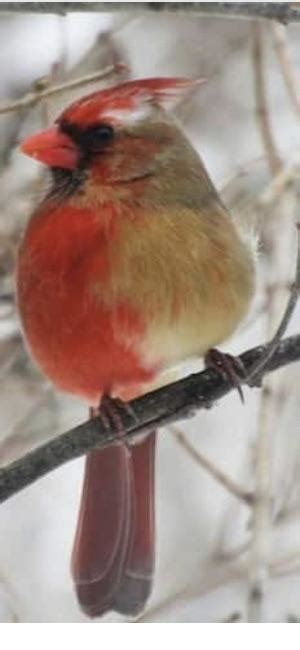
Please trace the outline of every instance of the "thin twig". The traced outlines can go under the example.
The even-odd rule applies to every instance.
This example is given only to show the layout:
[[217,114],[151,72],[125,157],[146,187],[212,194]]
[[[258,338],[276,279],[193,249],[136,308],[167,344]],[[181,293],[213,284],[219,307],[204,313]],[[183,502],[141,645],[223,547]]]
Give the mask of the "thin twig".
[[[261,397],[258,420],[254,467],[256,483],[255,490],[256,498],[253,510],[253,530],[249,569],[249,579],[250,585],[248,601],[248,621],[257,623],[265,620],[264,606],[267,582],[269,577],[269,560],[272,543],[272,473],[273,465],[272,458],[279,413],[282,408],[282,392],[283,379],[280,376],[266,379]],[[293,227],[294,211],[294,195],[288,192],[282,196],[281,200],[273,211],[273,218],[268,222],[266,232],[268,236],[268,253],[269,271],[272,278],[278,278],[276,291],[269,292],[268,296],[267,325],[267,335],[273,332],[283,308],[282,304],[288,294],[287,283],[289,268],[290,251],[294,243]]]
[[261,25],[256,21],[253,26],[253,43],[252,54],[254,78],[254,90],[256,110],[258,117],[258,124],[269,167],[272,174],[277,174],[281,168],[282,164],[273,136],[269,119],[269,114],[267,108],[266,94],[263,63],[263,43]]
[[278,345],[281,339],[285,333],[290,322],[298,300],[300,291],[300,238],[299,234],[300,224],[296,224],[297,242],[297,251],[296,266],[295,279],[291,287],[288,302],[280,323],[274,335],[268,345],[265,358],[261,359],[257,365],[253,367],[247,377],[247,382],[251,384],[253,382],[255,383],[260,381],[260,376],[265,364],[269,361],[275,352]]
[[285,24],[292,22],[300,22],[300,12],[298,8],[291,6],[291,3],[286,2],[274,3],[264,2],[258,3],[236,2],[148,2],[35,2],[14,2],[12,3],[0,2],[0,11],[13,12],[21,12],[46,13],[55,14],[63,16],[71,12],[91,12],[148,11],[160,13],[163,12],[191,12],[205,16],[218,16],[228,18],[234,17],[239,18],[265,18],[275,20]]
[[269,570],[268,565],[270,548],[271,506],[271,474],[270,441],[273,419],[273,412],[269,405],[270,401],[268,392],[264,387],[261,400],[258,424],[258,432],[255,452],[255,464],[254,462],[256,483],[255,489],[256,499],[253,510],[253,532],[250,551],[249,591],[248,596],[248,623],[254,623],[264,622],[264,600],[266,584]]
[[247,505],[253,505],[254,497],[253,493],[247,491],[235,481],[212,463],[209,459],[194,447],[188,440],[182,431],[176,427],[169,427],[176,440],[180,445],[197,464],[198,464],[206,471],[220,484],[229,492],[238,499],[242,501]]
[[17,591],[13,585],[11,580],[7,576],[2,567],[1,566],[0,575],[0,586],[2,587],[6,597],[8,607],[10,611],[10,623],[17,623],[21,622],[17,609],[20,610],[19,595]]
[[[214,370],[208,369],[203,372],[192,375],[132,401],[130,405],[137,418],[133,418],[126,408],[122,414],[123,440],[130,441],[154,429],[191,416],[198,410],[210,408],[215,401],[220,399],[232,390],[230,382]],[[63,434],[0,470],[0,502],[4,501],[36,480],[68,461],[84,454],[94,448],[104,448],[117,441],[120,442],[120,432],[113,428],[108,432],[99,419],[94,418]],[[300,359],[300,335],[282,340],[275,353],[263,370],[265,374]],[[259,346],[242,354],[240,360],[246,371],[265,354],[265,346]]]
[[0,106],[0,114],[4,114],[24,109],[25,108],[31,107],[41,100],[54,95],[76,88],[86,85],[90,83],[104,79],[115,73],[125,69],[122,63],[117,65],[110,65],[100,71],[90,73],[79,78],[56,85],[42,90],[28,93],[20,99],[13,101],[9,101]]
[[[200,599],[222,587],[235,582],[243,579],[245,574],[247,558],[245,557],[236,562],[236,558],[230,558],[220,564],[218,561],[208,565],[205,574],[201,575],[201,579],[174,593],[163,600],[149,607],[139,618],[139,622],[146,623],[152,621],[157,614],[162,617],[166,608],[171,607],[179,611],[180,605],[185,606],[188,601],[200,602]],[[295,565],[293,571],[285,570],[277,567],[276,560],[270,561],[270,575],[275,577],[287,575],[294,573],[299,572],[299,565]],[[282,566],[281,561],[285,558],[279,558],[280,566]]]
[[[271,538],[271,479],[272,472],[271,459],[274,423],[274,399],[270,382],[263,389],[260,402],[254,460],[255,488],[256,497],[253,509],[253,531],[250,546],[249,577],[249,585],[247,605],[247,621],[253,623],[259,623],[264,621],[264,608],[266,585],[269,573],[268,563],[269,559]],[[264,44],[261,25],[256,22],[253,26],[253,43],[252,58],[254,78],[254,95],[257,124],[261,137],[270,171],[273,176],[280,172],[282,165],[273,134],[271,126],[267,97],[264,60]],[[281,261],[282,245],[275,239],[274,230],[274,221],[269,224],[269,260],[271,268],[281,280],[280,267],[276,269],[276,262]],[[279,305],[280,289],[269,298],[267,317],[268,327],[268,334],[273,331],[273,326]],[[257,364],[252,368],[249,380],[253,379],[258,368]],[[285,214],[279,214],[277,208],[278,222],[283,225]],[[272,341],[276,349],[278,333],[271,341],[271,353],[273,350]],[[270,350],[269,345],[266,352]]]
[[286,36],[286,30],[284,26],[279,24],[274,23],[271,26],[275,48],[278,58],[286,88],[289,96],[290,102],[298,118],[300,118],[300,81],[295,72],[293,66],[290,52]]
[[300,160],[296,160],[293,164],[282,167],[273,177],[270,182],[257,199],[256,204],[258,208],[264,208],[268,207],[278,200],[278,198],[282,196],[283,192],[291,186],[295,181],[299,179],[300,171]]
[[275,558],[270,561],[270,568],[272,571],[273,575],[279,576],[284,575],[298,571],[300,567],[300,557],[299,548],[297,548],[293,551],[289,551],[286,555],[279,557]]

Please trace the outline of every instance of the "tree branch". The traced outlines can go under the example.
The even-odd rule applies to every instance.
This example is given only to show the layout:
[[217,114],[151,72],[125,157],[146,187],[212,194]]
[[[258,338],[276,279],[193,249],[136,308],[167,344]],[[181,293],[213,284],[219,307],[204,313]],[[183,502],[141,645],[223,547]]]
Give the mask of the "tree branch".
[[290,293],[288,301],[279,325],[276,330],[268,345],[268,348],[266,352],[266,356],[259,361],[256,367],[252,368],[250,373],[246,379],[248,384],[252,383],[256,383],[260,381],[260,373],[264,366],[273,355],[277,347],[279,342],[286,332],[297,304],[300,291],[300,237],[299,232],[300,228],[300,224],[296,224],[297,244],[297,251],[296,268],[295,279],[290,289]]
[[285,24],[292,22],[300,22],[300,12],[299,8],[292,6],[292,3],[274,2],[249,3],[245,2],[204,2],[123,2],[14,2],[12,3],[0,2],[0,12],[24,12],[57,14],[63,16],[71,12],[105,12],[109,13],[123,11],[179,12],[190,12],[205,16],[216,16],[230,18],[234,17],[241,18],[263,18],[275,20]]
[[260,22],[254,22],[252,29],[253,36],[252,57],[254,80],[254,94],[256,109],[257,121],[268,164],[272,175],[278,174],[282,167],[282,163],[280,157],[272,132],[266,94],[266,87],[264,61],[264,43],[262,31]]
[[288,93],[291,105],[298,119],[300,118],[300,93],[299,78],[294,69],[285,27],[279,24],[271,23],[271,28],[274,41],[274,45],[277,55],[286,89]]
[[[122,412],[122,420],[124,428],[122,439],[129,441],[147,432],[175,421],[192,416],[197,410],[210,408],[215,401],[223,397],[233,389],[230,383],[215,371],[209,369],[178,381],[132,401],[130,405],[137,419],[133,418],[127,409]],[[4,501],[33,482],[66,462],[76,458],[95,448],[104,448],[121,439],[120,434],[113,428],[108,432],[98,418],[94,418],[76,427],[54,439],[0,470],[0,502]],[[281,341],[276,352],[263,370],[265,374],[300,359],[300,334]],[[266,352],[266,346],[259,346],[244,353],[239,358],[249,372]]]
[[252,506],[255,500],[255,496],[253,492],[248,491],[212,462],[208,457],[203,454],[190,443],[186,435],[176,427],[172,427],[171,432],[178,443],[193,460],[222,486],[226,490],[231,494],[244,503],[249,506]]
[[4,104],[0,105],[0,115],[34,106],[37,102],[52,95],[58,94],[99,80],[105,79],[115,73],[125,69],[125,65],[119,63],[116,65],[110,65],[100,71],[91,73],[79,78],[64,82],[58,85],[51,86],[47,88],[28,93],[19,99],[13,101],[9,101]]

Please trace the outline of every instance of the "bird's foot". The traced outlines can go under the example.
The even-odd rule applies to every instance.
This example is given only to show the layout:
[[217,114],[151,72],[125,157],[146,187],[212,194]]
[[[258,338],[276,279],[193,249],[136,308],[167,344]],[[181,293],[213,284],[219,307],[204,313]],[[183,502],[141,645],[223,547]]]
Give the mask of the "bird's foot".
[[100,419],[103,426],[107,432],[111,432],[112,427],[115,430],[118,436],[127,447],[129,447],[129,442],[123,439],[126,432],[124,424],[124,414],[129,415],[136,423],[138,419],[133,409],[130,404],[118,398],[113,398],[108,395],[103,395],[98,407],[92,407],[90,410],[90,416],[94,418],[96,417]]
[[204,358],[205,367],[213,369],[230,382],[231,386],[237,390],[242,403],[244,404],[244,397],[241,385],[246,379],[246,371],[244,365],[240,359],[241,358],[222,352],[214,347],[207,352]]

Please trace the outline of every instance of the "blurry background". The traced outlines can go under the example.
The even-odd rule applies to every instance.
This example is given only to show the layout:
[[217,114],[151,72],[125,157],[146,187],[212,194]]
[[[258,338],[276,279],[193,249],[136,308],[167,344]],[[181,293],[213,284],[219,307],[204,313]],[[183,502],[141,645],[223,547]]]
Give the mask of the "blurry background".
[[[223,347],[233,354],[270,338],[280,319],[295,272],[296,244],[295,221],[299,220],[300,112],[300,26],[283,27],[274,23],[178,14],[130,13],[65,15],[0,14],[0,138],[0,462],[2,466],[47,439],[86,419],[86,407],[69,396],[58,394],[31,363],[23,344],[14,304],[14,268],[18,243],[29,215],[42,194],[45,181],[43,167],[19,154],[18,145],[23,136],[47,125],[72,98],[127,77],[178,75],[207,78],[207,83],[177,109],[177,117],[203,159],[224,200],[250,235],[258,237],[257,292],[251,312],[234,338]],[[244,407],[235,392],[211,410],[160,434],[157,469],[157,535],[158,557],[153,595],[140,622],[295,621],[300,617],[300,399],[300,368],[296,364],[268,379],[265,391],[245,389]],[[0,506],[0,622],[88,622],[78,608],[71,583],[69,564],[81,486],[83,459],[65,465]],[[108,78],[50,95],[32,105],[26,95],[94,73],[116,66],[121,61],[128,69],[115,69]],[[300,309],[291,322],[289,332],[299,332]],[[250,508],[244,495],[256,489],[256,505]],[[14,101],[25,96],[24,107],[11,111]],[[121,616],[110,614],[100,621],[122,621]],[[185,373],[200,367],[200,363],[181,369]],[[226,475],[216,478],[216,468]]]

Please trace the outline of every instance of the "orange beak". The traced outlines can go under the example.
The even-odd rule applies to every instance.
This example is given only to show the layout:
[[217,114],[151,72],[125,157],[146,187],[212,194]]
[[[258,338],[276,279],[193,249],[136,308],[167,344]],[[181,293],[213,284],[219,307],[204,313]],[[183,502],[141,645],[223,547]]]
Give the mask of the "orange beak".
[[21,145],[21,150],[24,154],[28,155],[45,164],[52,167],[59,167],[69,169],[75,169],[77,165],[79,157],[79,152],[76,146],[71,139],[65,134],[59,131],[55,126],[46,130],[40,132],[25,139]]

